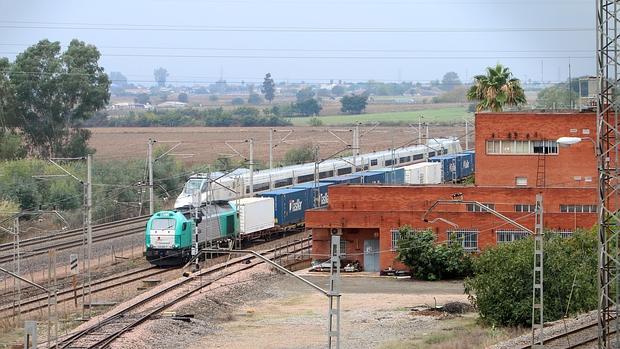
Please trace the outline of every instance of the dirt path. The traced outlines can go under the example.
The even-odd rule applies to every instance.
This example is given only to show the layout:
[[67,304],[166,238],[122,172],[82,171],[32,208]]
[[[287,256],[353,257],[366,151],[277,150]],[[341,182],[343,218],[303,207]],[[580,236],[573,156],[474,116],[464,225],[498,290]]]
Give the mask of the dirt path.
[[[174,308],[179,313],[192,313],[196,318],[189,323],[163,318],[152,321],[126,336],[113,347],[118,348],[208,348],[326,348],[327,298],[301,283],[283,275],[275,275],[265,268],[223,284],[194,298],[192,302],[180,304]],[[391,348],[393,343],[411,339],[418,335],[426,335],[446,327],[445,318],[432,316],[413,316],[409,307],[422,304],[442,304],[448,301],[466,301],[461,282],[416,282],[358,274],[343,277],[341,312],[342,348]],[[306,275],[310,280],[326,288],[327,275]]]

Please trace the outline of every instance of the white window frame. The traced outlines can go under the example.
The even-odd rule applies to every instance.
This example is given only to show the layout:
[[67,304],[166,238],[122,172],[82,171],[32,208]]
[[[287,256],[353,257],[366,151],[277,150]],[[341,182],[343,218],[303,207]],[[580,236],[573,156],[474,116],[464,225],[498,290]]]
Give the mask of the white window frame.
[[[486,141],[486,153],[489,155],[537,155],[541,154],[548,155],[559,155],[559,146],[557,142],[553,140],[502,140],[490,139]],[[542,143],[543,152],[536,152],[534,148],[540,148]]]
[[496,232],[496,241],[498,244],[511,242],[526,238],[529,236],[529,232],[521,230],[509,229],[497,229]]
[[455,238],[459,240],[461,245],[465,251],[470,252],[475,252],[479,251],[478,244],[479,231],[474,229],[456,229],[447,231],[448,243],[455,243]]

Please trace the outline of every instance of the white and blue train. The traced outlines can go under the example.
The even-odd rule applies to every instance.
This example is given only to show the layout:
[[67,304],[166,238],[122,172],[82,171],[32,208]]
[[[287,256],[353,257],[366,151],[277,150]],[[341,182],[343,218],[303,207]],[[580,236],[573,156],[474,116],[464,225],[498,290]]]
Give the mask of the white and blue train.
[[[195,174],[190,177],[181,193],[176,200],[174,209],[185,210],[195,205],[193,196],[200,192],[200,205],[210,202],[225,202],[239,198],[261,193],[280,188],[285,188],[315,180],[315,164],[310,162],[305,164],[255,171],[253,175],[253,190],[250,190],[250,172],[246,169],[240,169],[224,175],[220,174]],[[459,141],[453,138],[432,139],[425,145],[418,145],[396,149],[376,152],[323,161],[319,165],[318,171],[320,180],[362,171],[391,167],[400,167],[424,161],[436,156],[460,153],[461,149]],[[208,176],[217,181],[207,191]]]

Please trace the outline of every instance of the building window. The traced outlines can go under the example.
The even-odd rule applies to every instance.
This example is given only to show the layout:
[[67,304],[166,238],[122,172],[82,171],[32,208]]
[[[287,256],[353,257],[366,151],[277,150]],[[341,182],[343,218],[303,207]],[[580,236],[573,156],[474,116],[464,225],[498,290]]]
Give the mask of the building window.
[[515,204],[514,207],[515,212],[535,212],[536,208],[536,205],[530,204]]
[[591,205],[569,204],[563,204],[565,205],[560,205],[560,212],[565,213],[596,213],[598,208],[597,205]]
[[558,154],[558,145],[556,141],[550,140],[534,140],[536,141],[528,140],[488,140],[486,143],[486,148],[487,154],[522,154],[526,155],[539,154]]
[[[479,205],[471,203],[466,204],[466,206],[467,212],[486,212],[486,210],[482,207]],[[482,205],[493,210],[495,210],[495,205],[491,203],[483,203]]]
[[527,186],[527,177],[517,177],[516,176],[515,181],[516,186]]
[[469,251],[478,251],[478,230],[453,230],[448,232],[448,239],[449,243],[460,243],[464,250]]
[[397,229],[391,231],[391,249],[392,251],[396,251],[398,248],[398,242],[400,239],[400,231]]
[[496,231],[497,239],[497,243],[505,243],[514,241],[526,238],[529,234],[528,232],[520,230],[498,230]]
[[341,237],[340,242],[340,257],[342,258],[346,257],[346,251],[347,241]]
[[574,232],[568,229],[561,229],[559,230],[553,230],[552,229],[551,234],[554,234],[562,238],[568,238],[572,236]]

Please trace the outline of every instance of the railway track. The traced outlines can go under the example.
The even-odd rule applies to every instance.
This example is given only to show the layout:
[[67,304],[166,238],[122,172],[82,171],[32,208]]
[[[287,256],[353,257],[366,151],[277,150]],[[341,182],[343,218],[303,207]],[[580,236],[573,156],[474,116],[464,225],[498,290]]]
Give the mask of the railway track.
[[[254,267],[264,263],[253,256],[244,256],[232,259],[227,262],[216,265],[194,274],[189,277],[178,279],[167,286],[120,310],[90,327],[72,334],[62,339],[58,344],[58,348],[86,348],[93,349],[106,348],[119,337],[155,315],[217,281],[226,277]],[[279,247],[280,252],[284,247],[288,253],[296,253],[311,247],[309,238]],[[260,253],[268,258],[275,259],[277,249],[273,248]],[[205,276],[210,276],[209,280],[196,285],[195,281]],[[157,299],[165,296],[170,296],[171,293],[177,293],[164,302]]]
[[[162,268],[151,266],[144,268],[131,270],[123,273],[98,280],[92,281],[92,294],[115,288],[120,286],[165,273],[178,271],[178,268]],[[24,298],[21,302],[21,313],[24,314],[46,308],[48,299],[46,294],[40,294],[32,297]],[[74,288],[65,288],[57,292],[57,300],[58,304],[74,300]],[[0,306],[0,317],[5,316],[9,316],[16,310],[17,304],[15,301],[7,302]],[[81,287],[78,287],[78,298],[81,298]]]
[[[598,337],[598,323],[594,321],[571,330],[551,336],[545,337],[544,344],[546,348],[563,349],[572,349],[590,347],[596,344]],[[532,347],[531,343],[516,348],[519,349],[531,349]],[[611,333],[616,333],[613,329]]]
[[[20,255],[24,258],[45,254],[50,249],[54,248],[58,251],[81,246],[83,242],[83,229],[72,230],[24,240],[20,241]],[[144,232],[144,225],[150,216],[141,216],[135,218],[127,219],[93,226],[93,242],[99,242],[111,239]],[[0,264],[13,261],[13,243],[0,244]],[[126,226],[131,226],[131,227],[118,230]]]

